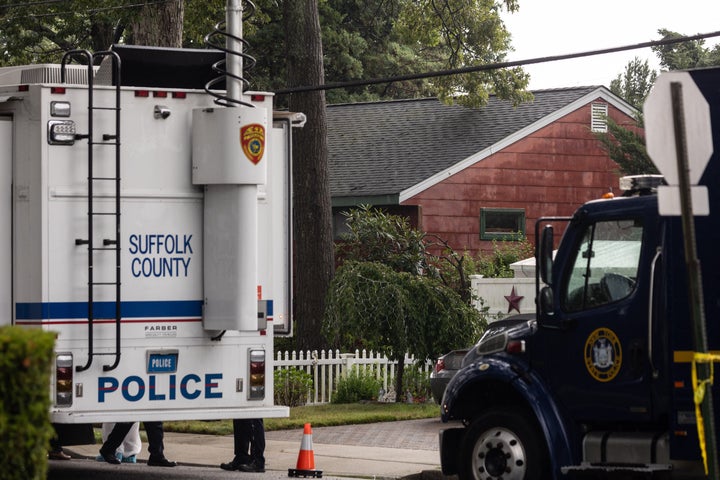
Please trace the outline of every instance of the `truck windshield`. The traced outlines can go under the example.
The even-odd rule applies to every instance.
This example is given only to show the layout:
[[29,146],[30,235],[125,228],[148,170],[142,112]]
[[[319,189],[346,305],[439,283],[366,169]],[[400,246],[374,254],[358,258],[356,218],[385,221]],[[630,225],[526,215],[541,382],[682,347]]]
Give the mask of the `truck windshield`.
[[636,220],[615,220],[595,223],[588,226],[575,252],[575,257],[561,296],[563,309],[570,312],[593,308],[628,297],[633,291],[636,283],[642,240],[642,224]]

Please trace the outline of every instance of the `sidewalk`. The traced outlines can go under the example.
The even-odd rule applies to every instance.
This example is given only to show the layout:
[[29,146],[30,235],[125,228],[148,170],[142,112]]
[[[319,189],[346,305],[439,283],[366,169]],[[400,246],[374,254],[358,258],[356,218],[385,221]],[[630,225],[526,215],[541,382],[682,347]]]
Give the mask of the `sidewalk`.
[[[438,445],[438,431],[450,425],[441,423],[438,418],[429,419],[342,426],[313,428],[313,448],[316,470],[322,470],[323,476],[357,477],[395,479],[411,476],[417,476],[441,478]],[[167,457],[184,465],[218,467],[221,463],[230,461],[234,457],[232,436],[219,436],[165,432],[165,452]],[[296,467],[303,429],[266,432],[266,470],[283,472]],[[93,458],[97,455],[100,445],[67,446],[66,451],[78,457]],[[147,461],[147,447],[145,443],[138,461]]]

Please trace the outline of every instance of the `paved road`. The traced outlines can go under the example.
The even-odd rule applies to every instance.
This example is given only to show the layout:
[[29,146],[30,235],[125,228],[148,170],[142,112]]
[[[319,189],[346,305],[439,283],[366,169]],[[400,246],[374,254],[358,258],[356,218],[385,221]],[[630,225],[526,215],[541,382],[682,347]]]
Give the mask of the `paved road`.
[[[441,428],[448,428],[447,424],[443,425],[437,418],[392,422],[384,422],[367,424],[332,427],[312,427],[314,444],[347,445],[409,449],[433,451],[439,451],[438,438],[438,433]],[[290,438],[302,438],[302,429],[296,430],[266,432],[266,440],[286,440]]]
[[[449,426],[435,418],[397,422],[384,422],[371,424],[313,428],[313,446],[316,469],[323,471],[323,478],[330,479],[335,477],[352,478],[395,479],[442,478],[439,469],[438,431]],[[148,466],[144,464],[115,466],[94,461],[100,445],[72,446],[65,449],[77,459],[69,461],[51,461],[49,478],[53,480],[112,479],[143,478],[213,479],[239,475],[218,469],[219,464],[231,460],[233,455],[232,435],[222,436],[167,433],[165,439],[167,457],[180,463],[179,467],[170,469]],[[303,429],[266,432],[266,474],[241,474],[248,480],[263,478],[288,478],[288,469],[296,466]],[[143,462],[147,459],[147,445],[144,445],[138,461]]]

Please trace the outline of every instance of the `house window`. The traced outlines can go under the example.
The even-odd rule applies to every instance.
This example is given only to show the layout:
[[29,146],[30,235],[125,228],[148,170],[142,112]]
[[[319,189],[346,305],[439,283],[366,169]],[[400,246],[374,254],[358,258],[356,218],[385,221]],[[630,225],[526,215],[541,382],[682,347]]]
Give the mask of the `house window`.
[[591,131],[594,132],[603,133],[607,132],[607,127],[608,105],[605,103],[591,103]]
[[480,223],[480,240],[516,240],[525,236],[525,209],[491,208],[481,208]]
[[347,224],[347,218],[346,214],[348,210],[347,209],[339,210],[333,209],[332,215],[333,227],[333,239],[336,241],[341,240],[343,236],[350,233],[350,230]]

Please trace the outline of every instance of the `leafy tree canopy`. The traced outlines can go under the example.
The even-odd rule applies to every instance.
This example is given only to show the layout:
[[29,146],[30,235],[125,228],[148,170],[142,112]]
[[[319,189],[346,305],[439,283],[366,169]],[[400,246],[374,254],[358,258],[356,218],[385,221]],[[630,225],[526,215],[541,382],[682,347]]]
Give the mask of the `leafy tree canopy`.
[[[637,132],[643,128],[642,106],[657,77],[657,73],[651,70],[647,61],[643,62],[637,57],[628,63],[623,74],[619,74],[617,78],[611,82],[610,88],[612,92],[624,99],[638,110],[635,128],[625,128],[608,118],[608,132],[596,135],[611,158],[619,165],[621,174],[629,175],[659,173],[646,151],[644,136]],[[720,65],[720,45],[710,49],[704,47],[704,39],[676,44],[652,47],[652,51],[658,56],[662,68],[669,70],[677,70]],[[682,38],[684,35],[665,29],[659,29],[658,32],[666,39]]]
[[640,110],[657,76],[657,72],[651,69],[647,60],[643,61],[636,57],[626,65],[624,73],[618,75],[615,79],[611,81],[610,90],[636,108]]
[[396,391],[401,391],[404,354],[408,352],[420,359],[429,359],[453,349],[465,347],[475,342],[487,324],[487,319],[457,291],[443,281],[435,269],[428,266],[423,233],[413,229],[403,217],[392,215],[367,207],[351,211],[348,215],[349,234],[345,235],[338,256],[343,262],[337,270],[328,290],[322,333],[334,348],[372,350],[384,353],[399,362],[396,380]]
[[[451,349],[466,346],[474,341],[485,324],[474,307],[462,298],[462,293],[445,283],[435,268],[429,268],[428,259],[434,263],[437,258],[426,253],[425,234],[412,227],[404,217],[385,213],[365,205],[346,213],[349,231],[338,245],[338,259],[342,262],[330,287],[323,331],[338,347],[371,349],[400,356],[409,351],[422,358],[430,358]],[[449,255],[454,255],[449,246],[445,245]]]
[[[660,60],[661,67],[668,70],[679,70],[720,65],[720,45],[716,45],[711,49],[704,47],[705,41],[703,39],[668,45],[652,47],[652,51],[657,55]],[[664,39],[670,39],[681,38],[685,35],[665,29],[659,29],[658,32]]]
[[[518,0],[319,0],[319,10],[323,41],[326,83],[390,77],[504,61],[511,39],[500,17],[501,9],[517,11]],[[131,43],[149,9],[158,8],[173,2],[184,6],[183,47],[204,48],[203,37],[212,30],[214,24],[224,19],[225,0],[185,1],[179,0],[160,0],[146,5],[132,0],[67,0],[25,3],[14,0],[0,0],[0,65],[57,62],[64,51],[81,47],[95,51],[107,49],[113,42]],[[472,105],[483,105],[492,93],[517,103],[533,98],[526,90],[530,78],[520,67],[500,70],[333,90],[327,91],[327,101],[331,103],[438,95],[445,99]],[[243,35],[249,44],[248,52],[257,59],[257,68],[247,73],[254,89],[279,90],[287,86],[282,2],[274,0],[255,0],[255,13],[245,22]]]
[[390,358],[399,359],[407,352],[415,354],[417,358],[430,359],[455,348],[466,347],[477,341],[485,325],[477,310],[463,302],[457,294],[433,278],[396,271],[384,264],[377,262],[349,261],[337,270],[329,291],[326,314],[323,324],[323,334],[335,348],[354,349],[365,349],[386,353]]
[[[608,117],[607,122],[608,129],[607,133],[600,133],[594,134],[598,139],[612,160],[618,164],[620,175],[626,175],[655,174],[659,173],[649,156],[646,149],[644,136],[639,133],[636,129],[628,129],[618,124]],[[641,128],[642,124],[642,117],[638,113],[637,122],[637,126]]]
[[137,13],[139,7],[128,7],[129,1],[91,0],[80,0],[53,2],[19,2],[15,0],[0,0],[0,65],[12,65],[57,62],[65,51],[80,48],[96,50],[104,50],[112,43],[115,27],[127,23],[132,16]]
[[418,274],[425,261],[425,253],[424,234],[410,226],[409,221],[404,217],[389,214],[365,205],[345,213],[348,231],[341,236],[341,242],[336,244],[336,258],[341,262],[348,260],[359,260],[383,263],[396,271]]

